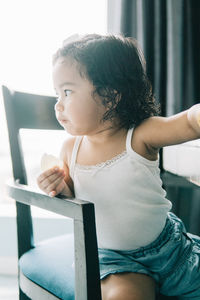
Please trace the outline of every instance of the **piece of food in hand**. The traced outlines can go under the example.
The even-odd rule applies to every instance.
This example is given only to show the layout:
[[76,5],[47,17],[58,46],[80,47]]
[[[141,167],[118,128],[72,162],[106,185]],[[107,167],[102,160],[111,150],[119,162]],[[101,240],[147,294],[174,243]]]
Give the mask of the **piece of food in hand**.
[[63,162],[58,158],[53,155],[49,154],[45,154],[47,153],[43,154],[42,158],[41,159],[41,170],[44,172],[49,169],[53,168],[53,167],[57,166],[61,168],[63,168]]

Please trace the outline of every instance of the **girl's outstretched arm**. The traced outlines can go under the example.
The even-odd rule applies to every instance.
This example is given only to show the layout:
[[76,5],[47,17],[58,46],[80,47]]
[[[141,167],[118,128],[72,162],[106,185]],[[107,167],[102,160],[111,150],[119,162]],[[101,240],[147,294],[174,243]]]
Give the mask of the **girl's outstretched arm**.
[[187,110],[169,117],[152,117],[144,121],[135,129],[132,141],[132,146],[135,151],[144,156],[151,159],[156,159],[157,154],[159,149],[165,146],[173,145],[182,143],[200,138],[200,104],[196,104]]
[[187,116],[189,123],[194,130],[196,131],[198,136],[200,135],[200,104],[197,104],[193,106],[188,110]]

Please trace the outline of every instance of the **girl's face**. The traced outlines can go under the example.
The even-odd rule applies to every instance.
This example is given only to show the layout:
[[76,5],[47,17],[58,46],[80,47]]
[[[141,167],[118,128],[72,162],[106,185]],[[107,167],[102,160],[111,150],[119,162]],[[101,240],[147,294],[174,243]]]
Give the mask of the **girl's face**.
[[53,67],[53,81],[56,92],[58,96],[58,101],[55,106],[56,116],[59,122],[64,128],[67,132],[73,135],[91,135],[100,132],[105,127],[105,123],[101,121],[106,109],[98,95],[93,96],[94,87],[90,81],[80,75],[78,68],[78,64],[74,61],[67,58],[59,58],[56,62]]

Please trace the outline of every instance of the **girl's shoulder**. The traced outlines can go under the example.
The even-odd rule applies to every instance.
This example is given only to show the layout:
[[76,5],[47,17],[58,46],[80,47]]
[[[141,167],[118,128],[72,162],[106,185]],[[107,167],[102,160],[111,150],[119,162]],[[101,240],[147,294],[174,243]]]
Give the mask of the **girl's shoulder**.
[[71,155],[73,149],[74,143],[76,139],[75,137],[69,137],[64,141],[62,146],[61,149],[60,154],[60,158],[63,162],[63,166],[65,173],[65,177],[64,179],[66,183],[67,183],[71,190],[72,191],[74,190],[73,183],[72,179],[71,179],[69,170]]
[[76,137],[71,136],[67,138],[63,143],[63,144],[61,148],[60,155],[61,160],[63,160],[68,167],[70,165],[71,157],[74,145],[76,138]]

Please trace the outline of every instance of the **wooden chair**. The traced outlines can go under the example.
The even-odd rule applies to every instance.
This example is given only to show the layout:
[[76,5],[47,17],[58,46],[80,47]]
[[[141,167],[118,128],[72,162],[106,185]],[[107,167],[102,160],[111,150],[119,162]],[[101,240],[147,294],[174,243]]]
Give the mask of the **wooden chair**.
[[[3,96],[8,128],[14,180],[9,182],[8,189],[9,196],[16,200],[19,268],[19,288],[20,300],[31,299],[41,300],[46,299],[52,299],[101,300],[101,298],[98,256],[97,247],[95,223],[94,204],[76,199],[63,199],[56,197],[52,198],[36,191],[27,186],[27,177],[21,145],[19,132],[21,128],[36,129],[47,129],[58,130],[62,129],[55,117],[54,110],[55,98],[53,97],[36,95],[9,90],[7,87],[3,86]],[[73,219],[75,233],[50,239],[42,243],[34,245],[32,222],[30,206],[36,206]]]
[[[95,221],[94,206],[92,203],[76,199],[63,199],[59,197],[51,198],[43,193],[39,192],[27,185],[27,176],[21,144],[19,132],[21,128],[32,129],[63,130],[63,129],[56,120],[54,111],[55,97],[37,95],[11,90],[3,86],[3,95],[7,121],[14,180],[9,181],[8,188],[8,192],[11,197],[16,200],[17,218],[18,249],[19,265],[19,296],[20,300],[32,299],[35,300],[57,299],[70,300],[101,300],[98,254],[97,247]],[[33,230],[30,206],[36,206],[73,219],[74,227],[74,233],[49,239],[43,243],[35,244],[33,237]],[[168,174],[163,180],[173,185],[174,181]],[[177,299],[174,297],[166,297],[161,295],[156,299]],[[73,261],[75,261],[75,267],[73,267]]]

